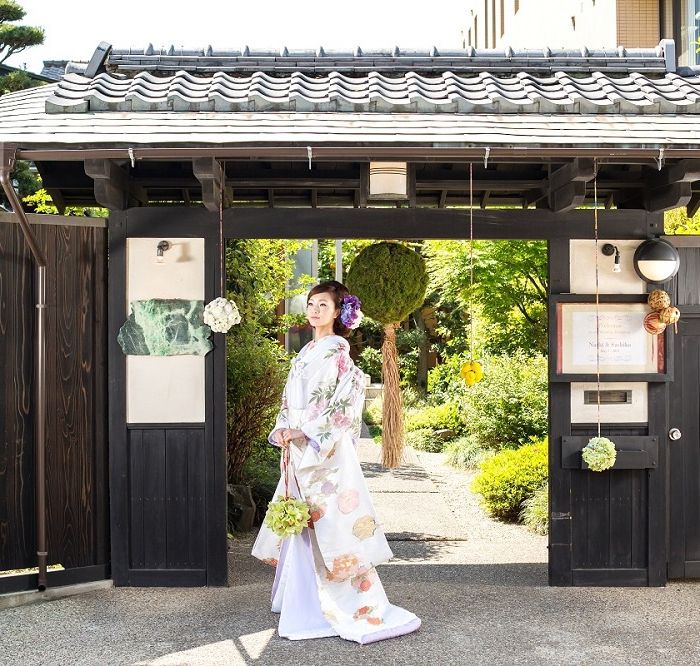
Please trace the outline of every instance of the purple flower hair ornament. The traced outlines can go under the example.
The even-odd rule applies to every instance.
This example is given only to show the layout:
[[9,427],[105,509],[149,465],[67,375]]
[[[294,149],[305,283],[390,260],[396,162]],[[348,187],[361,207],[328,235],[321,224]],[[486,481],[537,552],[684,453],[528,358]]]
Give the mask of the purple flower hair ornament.
[[344,297],[341,305],[340,320],[348,329],[356,329],[360,324],[364,315],[361,310],[361,302],[357,296],[349,294]]

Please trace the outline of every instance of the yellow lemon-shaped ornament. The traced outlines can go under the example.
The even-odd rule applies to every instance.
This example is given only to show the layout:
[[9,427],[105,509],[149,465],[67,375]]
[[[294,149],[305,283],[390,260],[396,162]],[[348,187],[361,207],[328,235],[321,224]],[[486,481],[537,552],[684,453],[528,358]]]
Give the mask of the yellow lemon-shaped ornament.
[[470,365],[471,365],[471,369],[475,374],[477,383],[483,378],[483,369],[481,364],[477,361],[472,361]]
[[480,363],[474,361],[463,363],[460,371],[460,375],[467,385],[472,386],[483,378],[483,371]]

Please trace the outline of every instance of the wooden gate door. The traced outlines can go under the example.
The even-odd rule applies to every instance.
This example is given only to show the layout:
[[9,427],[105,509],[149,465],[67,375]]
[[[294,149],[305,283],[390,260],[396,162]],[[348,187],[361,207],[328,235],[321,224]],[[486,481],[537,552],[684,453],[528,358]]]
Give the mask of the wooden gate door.
[[[219,254],[215,217],[205,209],[179,210],[144,207],[112,212],[109,225],[109,294],[110,458],[112,548],[112,578],[117,586],[194,586],[227,584],[226,521],[226,482],[225,337],[216,333],[215,348],[205,356],[205,418],[199,423],[189,419],[181,423],[159,420],[129,422],[127,411],[128,384],[127,359],[118,344],[118,333],[127,315],[127,286],[128,240],[152,239],[153,257],[158,239],[204,239],[205,256],[216,258]],[[209,259],[204,268],[205,301],[213,299],[218,281],[218,261]]]
[[675,296],[682,313],[674,341],[675,365],[676,370],[675,381],[670,385],[669,404],[669,435],[681,436],[677,439],[670,438],[668,443],[669,457],[669,519],[670,533],[668,573],[669,578],[700,578],[700,247],[680,247],[681,267],[676,281]]

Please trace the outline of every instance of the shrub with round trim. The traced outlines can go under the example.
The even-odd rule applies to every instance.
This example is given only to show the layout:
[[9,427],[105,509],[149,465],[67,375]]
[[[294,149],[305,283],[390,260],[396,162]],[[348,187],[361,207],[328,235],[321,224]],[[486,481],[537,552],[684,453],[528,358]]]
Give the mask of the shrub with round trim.
[[424,302],[428,282],[428,277],[424,259],[416,252],[405,245],[395,242],[385,241],[368,246],[352,261],[345,284],[351,292],[360,298],[364,314],[384,325],[384,339],[382,347],[382,378],[384,386],[383,428],[382,443],[383,452],[382,461],[386,467],[397,467],[400,463],[403,444],[403,422],[398,361],[396,346],[396,327]]

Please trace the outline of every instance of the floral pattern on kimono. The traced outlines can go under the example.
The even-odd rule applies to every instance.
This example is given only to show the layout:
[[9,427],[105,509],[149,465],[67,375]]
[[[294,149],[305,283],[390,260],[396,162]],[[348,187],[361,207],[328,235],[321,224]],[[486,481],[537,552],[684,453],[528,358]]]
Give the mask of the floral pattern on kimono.
[[[267,440],[277,446],[274,435],[279,428],[300,429],[308,439],[290,444],[289,493],[309,504],[311,516],[309,533],[319,602],[323,615],[341,637],[362,642],[380,627],[400,633],[417,628],[421,622],[413,614],[389,603],[374,566],[389,560],[393,555],[374,510],[356,452],[365,394],[364,374],[351,361],[347,339],[332,335],[306,345],[292,361],[275,425]],[[282,540],[263,524],[251,552],[255,557],[271,564],[279,562]],[[275,497],[285,494],[285,483],[283,474],[275,492]]]

